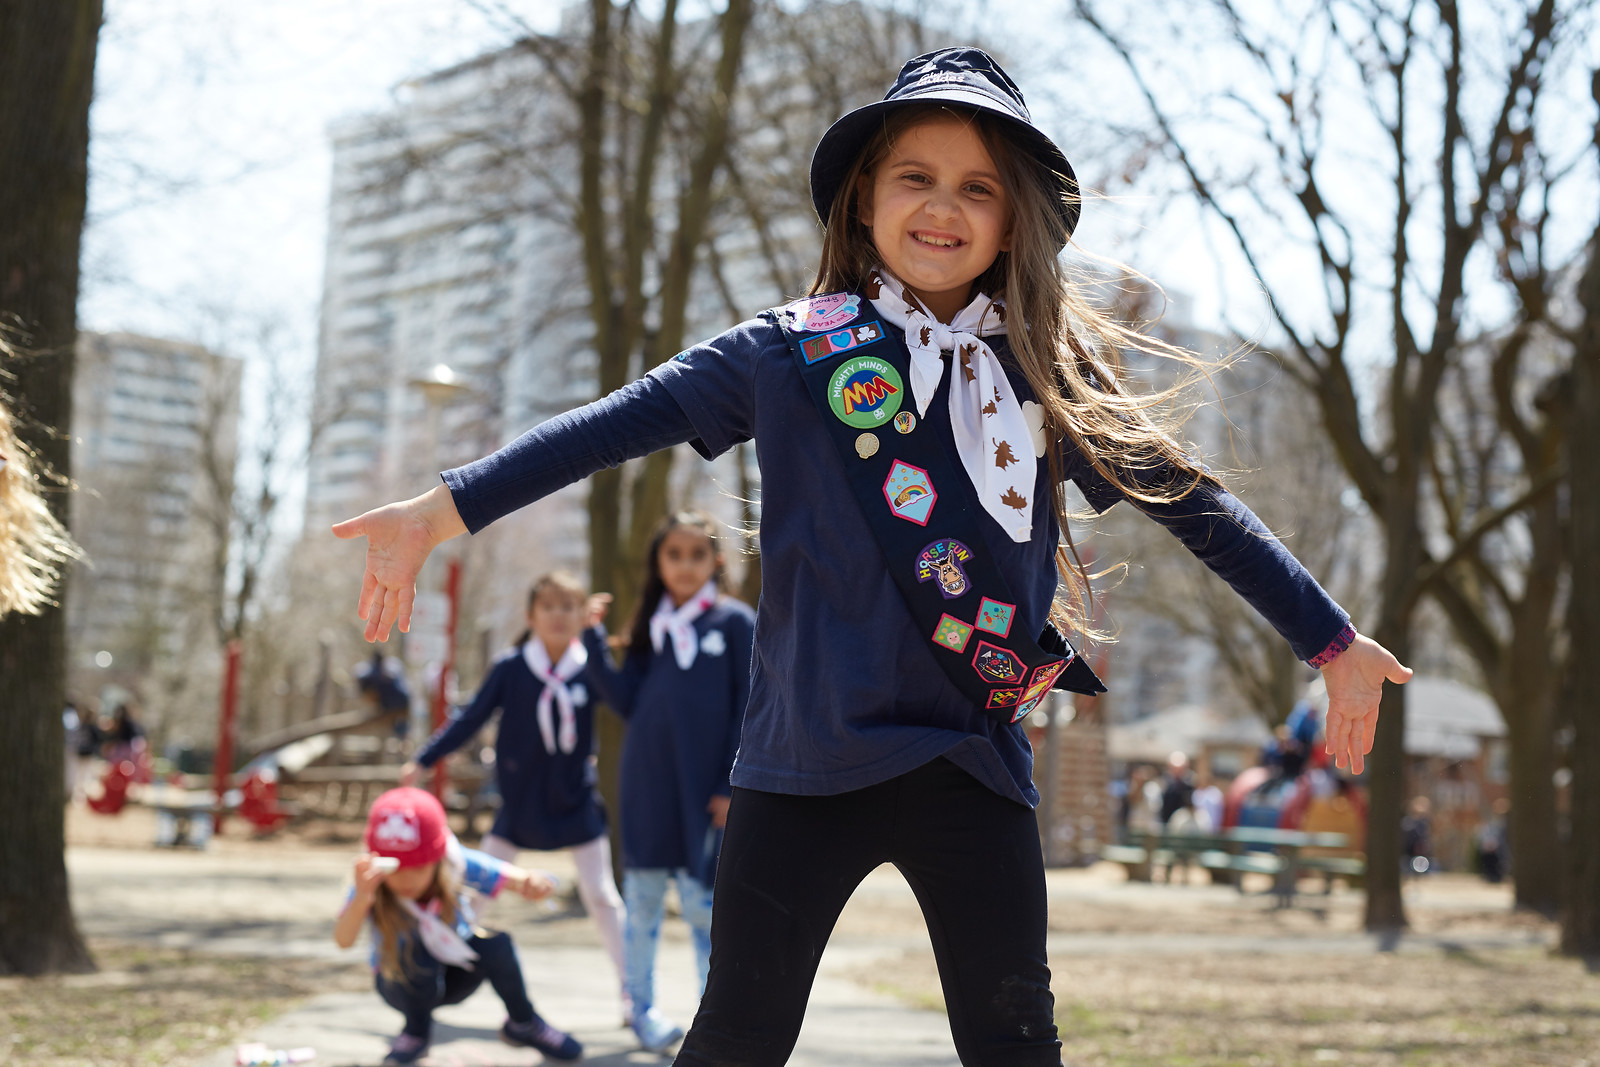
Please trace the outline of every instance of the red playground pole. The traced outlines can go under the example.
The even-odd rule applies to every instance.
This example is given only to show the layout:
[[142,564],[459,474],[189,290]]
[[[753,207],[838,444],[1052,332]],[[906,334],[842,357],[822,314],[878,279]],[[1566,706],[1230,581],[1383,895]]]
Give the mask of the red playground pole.
[[230,781],[236,726],[239,669],[241,650],[237,639],[228,642],[225,648],[224,678],[219,719],[219,730],[214,762],[214,779],[215,801],[213,832],[220,835],[223,829],[225,814],[225,795]]
[[[461,564],[457,557],[448,560],[446,587],[448,607],[444,657],[440,664],[431,709],[431,729],[436,732],[445,722],[447,715],[447,692],[454,672],[456,636],[458,622]],[[432,785],[434,794],[443,802],[448,782],[445,759],[440,759],[435,765]]]

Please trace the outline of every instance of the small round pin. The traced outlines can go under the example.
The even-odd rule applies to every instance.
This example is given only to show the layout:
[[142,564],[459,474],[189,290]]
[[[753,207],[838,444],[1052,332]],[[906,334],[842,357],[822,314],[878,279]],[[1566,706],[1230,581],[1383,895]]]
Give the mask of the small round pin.
[[914,430],[916,425],[916,416],[909,411],[902,411],[894,418],[894,424],[897,431],[902,434],[908,434]]
[[879,451],[879,440],[875,434],[867,432],[859,435],[856,440],[855,445],[858,455],[864,459],[870,458]]

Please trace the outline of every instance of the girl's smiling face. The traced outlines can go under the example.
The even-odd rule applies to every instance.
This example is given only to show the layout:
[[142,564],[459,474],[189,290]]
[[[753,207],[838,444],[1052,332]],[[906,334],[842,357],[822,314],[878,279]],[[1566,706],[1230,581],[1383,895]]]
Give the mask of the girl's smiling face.
[[680,606],[697,593],[713,577],[720,562],[711,540],[705,533],[691,526],[678,526],[666,533],[657,551],[656,564],[664,586],[676,606]]
[[947,322],[971,300],[971,282],[991,266],[998,255],[1010,249],[1011,211],[997,168],[978,130],[968,120],[952,115],[930,118],[907,128],[891,144],[887,154],[870,175],[862,175],[858,189],[858,216],[869,229],[884,265],[943,322]]

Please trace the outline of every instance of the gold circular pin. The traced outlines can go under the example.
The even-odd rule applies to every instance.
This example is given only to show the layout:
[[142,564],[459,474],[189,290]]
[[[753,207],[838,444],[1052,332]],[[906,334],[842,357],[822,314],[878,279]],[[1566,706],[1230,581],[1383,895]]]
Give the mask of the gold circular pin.
[[902,434],[908,434],[913,431],[916,425],[916,416],[912,413],[908,411],[901,411],[894,419],[894,425],[897,431]]
[[855,444],[856,450],[859,456],[864,459],[870,458],[879,451],[879,440],[875,434],[869,432],[860,434],[857,438]]

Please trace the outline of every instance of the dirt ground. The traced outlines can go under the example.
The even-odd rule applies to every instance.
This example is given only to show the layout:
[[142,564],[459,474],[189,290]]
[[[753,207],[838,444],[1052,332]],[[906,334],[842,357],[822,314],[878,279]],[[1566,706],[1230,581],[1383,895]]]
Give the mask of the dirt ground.
[[[1050,960],[1065,1062],[1076,1067],[1283,1067],[1324,1064],[1421,1067],[1600,1066],[1600,978],[1585,974],[1579,965],[1532,949],[1421,955],[1301,958],[1283,955],[1103,956]],[[930,953],[912,952],[886,971],[896,980],[876,985],[936,1011],[943,1006]]]
[[[1311,884],[1294,909],[1273,909],[1269,895],[1208,885],[1131,885],[1113,864],[1050,873],[1050,954],[1065,1063],[1080,1067],[1216,1067],[1336,1064],[1435,1067],[1600,1067],[1600,977],[1550,953],[1555,928],[1544,920],[1511,912],[1509,889],[1449,875],[1411,884],[1406,897],[1415,935],[1397,952],[1378,952],[1360,933],[1362,896],[1342,887],[1325,897]],[[100,936],[93,943],[101,973],[39,981],[0,979],[0,1062],[46,1066],[183,1064],[315,992],[367,988],[366,968],[341,961],[213,954]],[[877,962],[861,969],[859,981],[931,1011],[944,1007],[921,916],[899,877],[887,869],[868,877],[837,926],[835,942],[872,949]],[[272,866],[319,873],[315,892],[291,887],[319,908],[314,916],[281,882],[272,900],[264,890],[257,912],[278,922],[299,920],[323,937],[322,896],[337,886],[344,859],[360,847],[358,823],[309,822],[267,841],[252,840],[238,823],[206,853],[246,871]],[[68,843],[85,851],[127,848],[149,853],[155,820],[135,809],[114,820],[72,812]],[[556,944],[593,938],[593,926],[575,914],[554,914],[516,929],[515,938]],[[79,908],[103,910],[115,891],[86,891]],[[235,899],[212,919],[236,924],[248,908]],[[86,913],[88,928],[107,931]]]

